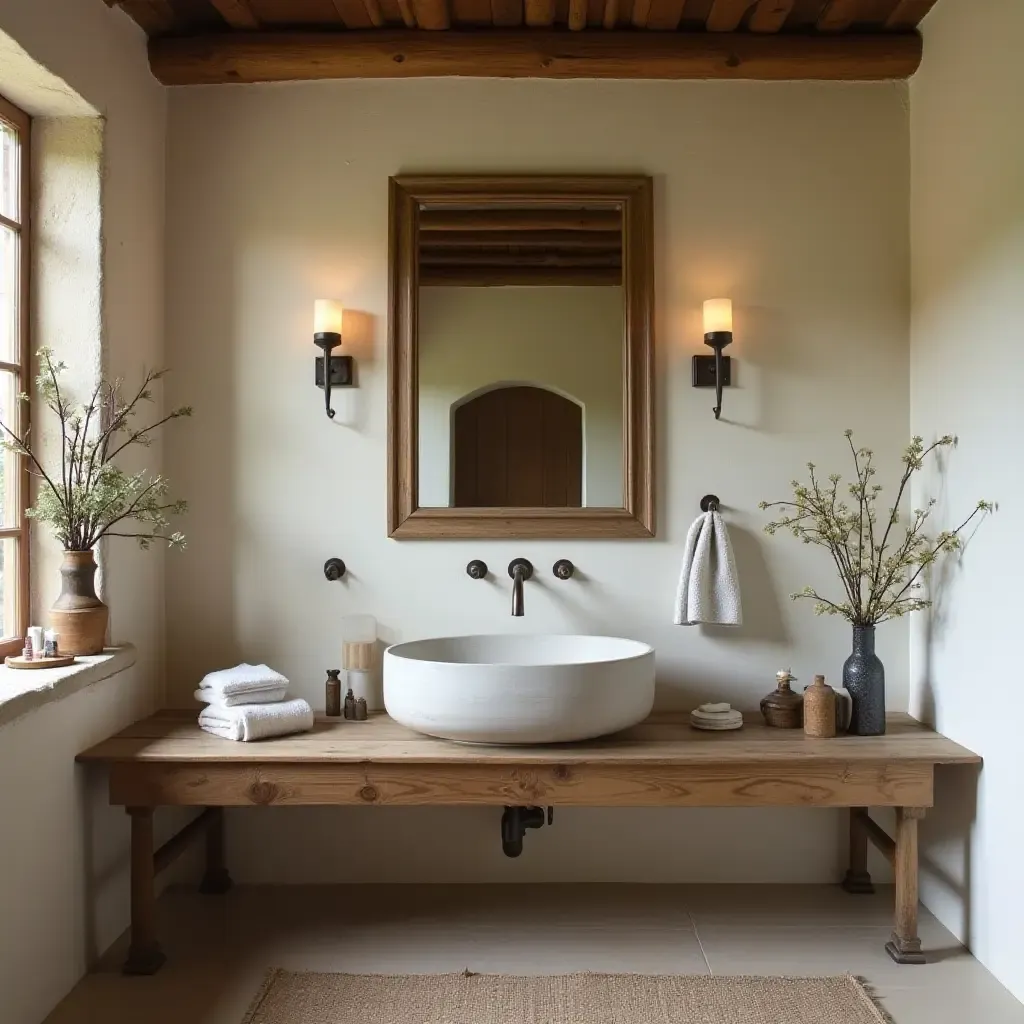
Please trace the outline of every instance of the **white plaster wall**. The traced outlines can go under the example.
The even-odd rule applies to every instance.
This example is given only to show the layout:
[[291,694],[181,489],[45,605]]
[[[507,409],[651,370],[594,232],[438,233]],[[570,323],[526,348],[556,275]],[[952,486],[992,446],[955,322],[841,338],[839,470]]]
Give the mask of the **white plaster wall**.
[[[136,667],[18,720],[0,730],[0,769],[7,780],[31,779],[31,784],[8,785],[0,802],[4,839],[0,865],[0,979],[4,1024],[37,1024],[83,973],[91,958],[108,945],[127,924],[127,822],[122,812],[108,808],[101,782],[88,783],[73,761],[79,751],[151,710],[161,700],[163,657],[163,555],[111,544],[104,560],[104,592],[112,610],[112,636],[138,644]],[[103,256],[103,284],[94,277],[81,298],[83,318],[78,324],[64,318],[34,321],[34,346],[53,341],[51,327],[73,348],[80,365],[133,379],[143,366],[163,363],[163,260],[165,93],[149,74],[143,34],[125,15],[102,4],[72,0],[0,0],[0,88],[36,116],[63,117],[97,113],[104,118],[102,181],[104,208],[99,240]],[[50,75],[25,76],[10,55],[20,49]],[[161,469],[162,453],[156,446],[125,468]],[[57,581],[40,576],[34,607],[45,607]],[[52,143],[74,126],[47,125],[44,142]],[[63,280],[67,286],[83,268],[73,251],[63,253],[75,271]],[[40,546],[54,544],[49,535],[39,534]],[[87,196],[78,190],[73,197],[84,204]],[[59,254],[52,254],[51,268],[59,265]]]
[[[34,350],[45,343],[67,367],[61,383],[71,401],[84,401],[101,377],[103,356],[102,227],[103,122],[100,117],[35,117],[32,134],[32,325]],[[59,592],[62,549],[49,528],[33,522],[31,549],[31,622],[42,623]],[[44,464],[52,467],[60,464],[62,443],[56,417],[36,403],[33,409],[33,435]],[[102,570],[97,581],[104,583]],[[34,382],[26,390],[34,391]]]
[[946,459],[946,470],[923,479],[913,501],[920,506],[929,495],[940,498],[938,527],[957,525],[979,497],[997,501],[1001,509],[972,537],[958,564],[950,565],[933,590],[938,602],[932,613],[915,616],[912,640],[912,710],[985,758],[980,774],[952,769],[939,773],[935,810],[923,822],[923,900],[1018,998],[1024,999],[1024,898],[1019,861],[1024,841],[1024,821],[1019,812],[1024,756],[1018,729],[1024,702],[1017,674],[1024,565],[1024,468],[1018,451],[1024,425],[1024,134],[1020,129],[1024,79],[1018,44],[1024,36],[1024,6],[1004,0],[944,0],[924,22],[925,58],[911,85],[913,308],[912,351],[912,428],[928,440],[947,432],[960,435],[960,447]]
[[0,1017],[4,1024],[38,1024],[127,926],[129,911],[127,824],[123,809],[108,806],[105,775],[75,765],[75,755],[153,710],[150,689],[135,667],[23,716],[0,729],[0,772],[7,783],[0,791],[0,819],[3,823],[0,850]]
[[419,503],[425,507],[451,505],[451,443],[453,405],[478,390],[500,383],[529,383],[565,394],[583,406],[583,494],[585,506],[619,507],[623,506],[623,399],[624,325],[622,288],[616,287],[425,287],[419,291]]
[[[806,461],[845,469],[843,428],[850,427],[892,467],[908,433],[908,127],[906,86],[895,84],[577,82],[436,80],[171,90],[168,169],[168,359],[178,368],[169,399],[196,405],[193,428],[168,438],[168,470],[193,501],[189,551],[167,564],[169,698],[184,706],[202,672],[241,660],[268,661],[292,677],[295,691],[322,707],[324,669],[339,664],[339,618],[354,611],[374,613],[385,641],[463,632],[580,630],[634,636],[658,648],[660,706],[685,706],[716,696],[753,710],[783,665],[805,680],[819,670],[836,679],[849,649],[849,629],[787,598],[804,584],[831,585],[827,556],[784,537],[766,539],[758,500],[783,497]],[[444,172],[647,172],[656,179],[658,537],[650,542],[395,542],[386,538],[387,177],[393,173]],[[499,856],[497,810],[370,811],[242,811],[232,817],[231,859],[243,880],[434,879],[722,879],[819,881],[838,877],[843,825],[831,811],[567,812],[515,862]],[[724,500],[742,575],[747,623],[739,630],[673,628],[672,606],[684,536],[708,490]],[[337,421],[328,422],[312,379],[311,307],[320,295],[344,301],[361,387],[339,396]],[[722,293],[736,302],[737,386],[726,394],[724,420],[713,421],[711,393],[690,389],[690,355],[703,350],[699,303]],[[510,619],[508,581],[475,582],[464,571],[474,556],[500,566],[520,554],[542,567],[569,556],[585,575],[565,585],[543,571],[527,586],[525,619]],[[890,708],[907,707],[907,629],[897,622],[880,631],[880,652],[888,668]],[[338,585],[325,582],[321,567],[334,554],[347,560],[352,575]]]

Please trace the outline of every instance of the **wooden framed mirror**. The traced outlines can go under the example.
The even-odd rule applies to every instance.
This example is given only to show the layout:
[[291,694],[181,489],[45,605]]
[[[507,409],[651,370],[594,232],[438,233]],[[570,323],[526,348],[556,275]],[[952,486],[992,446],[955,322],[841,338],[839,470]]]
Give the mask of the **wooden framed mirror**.
[[653,210],[651,178],[644,176],[403,176],[390,179],[390,258],[388,531],[395,538],[639,538],[654,536],[653,381]]

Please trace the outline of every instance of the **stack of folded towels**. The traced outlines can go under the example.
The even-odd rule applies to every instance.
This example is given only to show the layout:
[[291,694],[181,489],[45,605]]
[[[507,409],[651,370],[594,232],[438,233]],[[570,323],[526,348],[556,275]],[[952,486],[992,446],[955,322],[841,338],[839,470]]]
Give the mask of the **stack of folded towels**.
[[289,680],[265,665],[242,664],[233,668],[206,674],[194,698],[207,705],[199,715],[199,727],[212,734],[230,740],[246,742],[307,731],[313,728],[314,716],[310,705],[303,699],[286,700]]

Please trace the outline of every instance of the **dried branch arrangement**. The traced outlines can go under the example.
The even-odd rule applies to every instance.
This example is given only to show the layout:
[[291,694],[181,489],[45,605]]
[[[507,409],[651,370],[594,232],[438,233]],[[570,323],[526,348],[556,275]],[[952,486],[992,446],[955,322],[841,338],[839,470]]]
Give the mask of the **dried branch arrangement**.
[[844,596],[832,601],[808,586],[792,597],[813,599],[817,614],[841,615],[856,626],[870,626],[929,607],[932,602],[920,595],[922,573],[941,556],[962,548],[962,533],[975,518],[995,511],[995,504],[979,500],[968,517],[957,527],[931,536],[925,530],[936,499],[913,511],[905,523],[899,510],[913,475],[922,468],[926,459],[941,449],[956,446],[957,438],[947,434],[926,447],[921,437],[914,437],[902,456],[903,470],[893,504],[880,517],[877,506],[883,487],[874,481],[873,451],[854,446],[852,430],[845,431],[853,459],[855,479],[843,487],[839,473],[820,480],[815,464],[808,462],[809,484],[792,481],[793,497],[790,501],[761,502],[761,509],[781,509],[779,517],[764,528],[771,535],[784,528],[806,544],[816,544],[828,549],[837,569]]
[[[171,421],[192,415],[191,407],[181,407],[146,426],[136,426],[136,416],[153,400],[152,385],[166,375],[166,370],[145,371],[141,386],[132,394],[125,395],[123,379],[100,380],[86,403],[71,402],[59,382],[67,364],[55,359],[51,349],[38,350],[40,371],[35,383],[43,404],[58,418],[61,434],[60,466],[47,471],[37,455],[27,429],[21,436],[0,420],[0,447],[24,457],[39,485],[36,503],[26,515],[52,527],[66,550],[91,550],[104,536],[134,537],[144,549],[156,540],[170,547],[184,547],[186,537],[180,532],[169,533],[170,517],[185,513],[187,502],[168,500],[169,483],[162,475],[151,476],[147,471],[128,474],[113,463],[119,454],[132,445],[150,447],[156,430]],[[19,400],[29,402],[29,396],[21,393]]]

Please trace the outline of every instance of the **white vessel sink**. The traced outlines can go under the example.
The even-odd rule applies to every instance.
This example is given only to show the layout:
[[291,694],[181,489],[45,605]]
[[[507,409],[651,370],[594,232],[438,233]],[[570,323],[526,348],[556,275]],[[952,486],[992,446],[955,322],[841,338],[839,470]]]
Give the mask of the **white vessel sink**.
[[429,639],[398,644],[386,649],[383,662],[384,700],[389,715],[401,724],[428,735],[465,742],[520,745],[579,741],[604,735],[633,726],[648,716],[654,701],[655,659],[652,647],[636,641],[611,637],[571,635],[483,635]]

